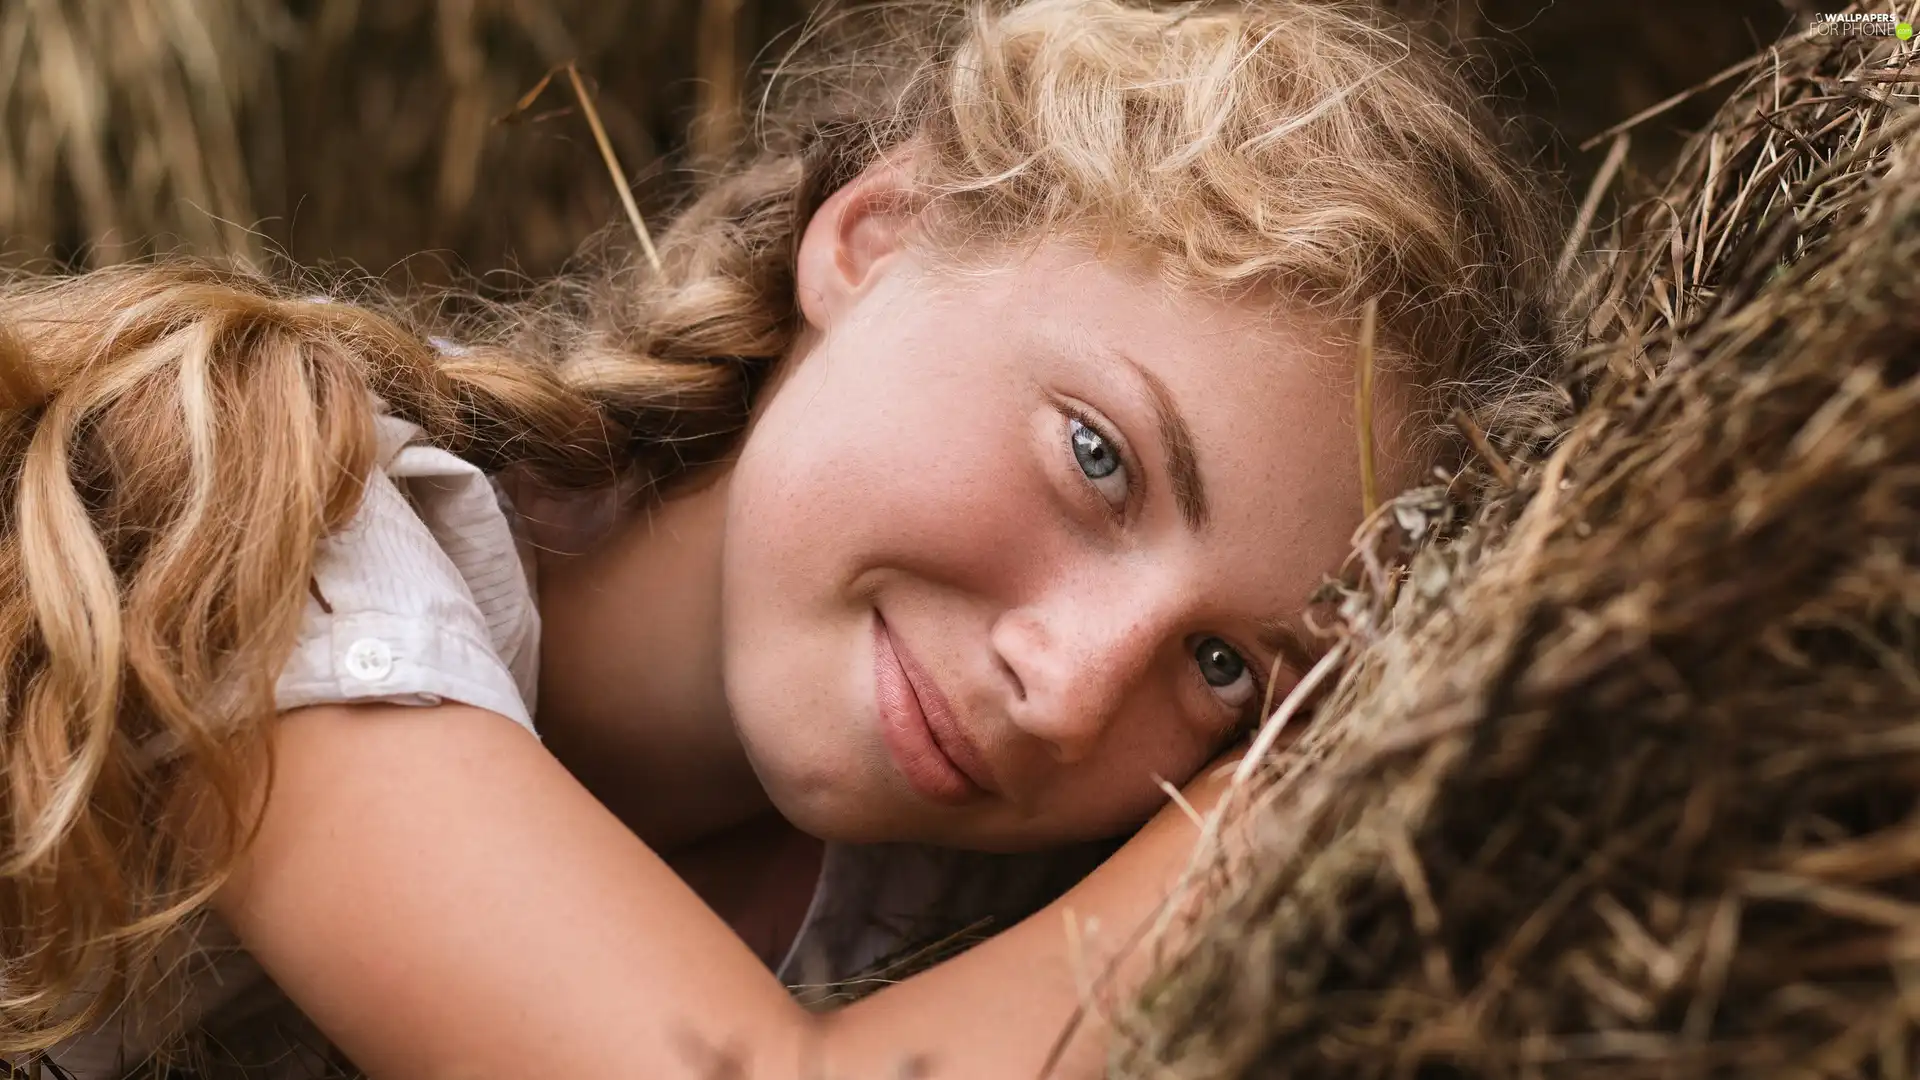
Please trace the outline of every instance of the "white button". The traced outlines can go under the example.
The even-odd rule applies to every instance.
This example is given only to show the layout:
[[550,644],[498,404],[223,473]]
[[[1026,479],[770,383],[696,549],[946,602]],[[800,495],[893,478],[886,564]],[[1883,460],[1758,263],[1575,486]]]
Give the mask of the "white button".
[[384,641],[376,638],[362,638],[353,642],[347,651],[344,661],[347,671],[355,677],[364,681],[371,682],[384,678],[391,672],[393,660],[392,651]]

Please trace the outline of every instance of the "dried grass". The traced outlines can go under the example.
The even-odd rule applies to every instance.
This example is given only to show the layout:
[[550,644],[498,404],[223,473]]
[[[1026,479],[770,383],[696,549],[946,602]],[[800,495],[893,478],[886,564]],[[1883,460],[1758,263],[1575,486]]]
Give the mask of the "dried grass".
[[1250,768],[1208,873],[1221,898],[1122,1021],[1117,1073],[1153,1077],[1907,1077],[1920,1057],[1920,455],[1920,67],[1909,44],[1797,37],[1767,51],[1657,189],[1640,189],[1584,277],[1589,339],[1566,383],[1581,408],[1558,430],[1501,433],[1451,486],[1404,493],[1368,525],[1334,630],[1353,657],[1300,742]]
[[[649,212],[671,202],[677,170],[714,168],[741,132],[751,58],[770,61],[815,0],[8,0],[0,17],[0,261],[99,264],[167,248],[252,259],[282,251],[300,266],[342,261],[386,274],[396,285],[442,283],[461,274],[511,269],[537,278],[558,271],[588,236],[623,214],[587,126],[571,106],[506,124],[497,122],[542,75],[571,60],[587,79],[610,143]],[[1784,17],[1773,0],[1395,0],[1383,1],[1475,41],[1489,77],[1575,141],[1748,53],[1752,33],[1769,40]],[[1671,158],[1665,127],[1702,121],[1698,101],[1637,132],[1631,166]],[[1583,178],[1597,162],[1567,148],[1568,168]]]
[[0,218],[8,251],[34,258],[59,249],[85,249],[86,262],[114,262],[144,249],[155,231],[175,232],[178,243],[195,250],[255,254],[258,247],[245,228],[254,218],[244,134],[253,105],[272,106],[272,48],[290,27],[276,0],[153,0],[115,4],[74,4],[53,0],[16,0],[0,6]]
[[[607,182],[600,135],[649,203],[671,196],[671,169],[713,166],[743,132],[739,117],[748,57],[803,18],[808,0],[152,0],[11,0],[0,6],[0,261],[41,265],[100,265],[167,249],[258,261],[278,253],[301,265],[344,262],[387,274],[396,285],[440,284],[469,273],[514,269],[536,277],[557,272],[589,236],[623,215],[619,191]],[[571,61],[584,76],[601,123],[593,126],[571,102],[541,114],[515,114],[514,103],[544,76]]]

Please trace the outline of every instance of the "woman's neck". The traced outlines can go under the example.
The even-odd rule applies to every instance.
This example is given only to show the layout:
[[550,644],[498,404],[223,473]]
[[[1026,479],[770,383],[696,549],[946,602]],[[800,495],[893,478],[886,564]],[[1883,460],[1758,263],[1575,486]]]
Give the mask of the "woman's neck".
[[536,725],[549,749],[588,789],[656,850],[669,851],[711,836],[772,809],[736,737],[723,690],[720,665],[720,549],[725,524],[728,477],[724,471],[692,491],[624,516],[609,534],[580,555],[551,550],[542,538],[565,533],[549,501],[535,499],[523,512],[538,547],[537,574],[542,629]]

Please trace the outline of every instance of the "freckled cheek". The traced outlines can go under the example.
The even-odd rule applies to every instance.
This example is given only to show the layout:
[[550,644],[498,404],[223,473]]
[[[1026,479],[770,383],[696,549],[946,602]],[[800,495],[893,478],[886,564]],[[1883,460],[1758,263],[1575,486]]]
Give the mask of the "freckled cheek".
[[[1166,775],[1162,770],[1130,769],[1083,785],[1059,814],[1057,820],[1068,823],[1066,833],[1060,838],[1068,842],[1106,838],[1126,833],[1141,826],[1169,800],[1154,780],[1153,775]],[[1175,774],[1167,778],[1178,788],[1183,786],[1178,770],[1169,770]]]
[[1188,722],[1179,718],[1175,706],[1160,705],[1139,714],[1128,735],[1115,738],[1107,751],[1059,791],[1061,816],[1076,821],[1088,837],[1110,835],[1138,827],[1169,801],[1158,780],[1163,779],[1182,789],[1207,765],[1210,747]]
[[1042,512],[1046,505],[1029,490],[1029,470],[1002,470],[997,473],[984,471],[972,477],[947,477],[905,490],[878,521],[885,544],[896,550],[905,564],[925,561],[928,574],[963,578],[1004,580],[1019,579],[1048,558]]
[[991,575],[1000,579],[1044,561],[1054,513],[1046,475],[1021,416],[999,418],[962,407],[936,423],[932,416],[875,415],[869,421],[814,435],[798,432],[793,451],[779,465],[781,476],[764,489],[784,491],[781,514],[794,526],[793,544],[804,536],[847,555],[942,577]]

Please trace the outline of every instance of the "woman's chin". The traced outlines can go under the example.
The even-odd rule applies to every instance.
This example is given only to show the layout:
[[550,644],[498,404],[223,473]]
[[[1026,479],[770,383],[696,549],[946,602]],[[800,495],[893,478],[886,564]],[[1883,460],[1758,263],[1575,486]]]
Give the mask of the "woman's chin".
[[845,781],[833,782],[817,778],[802,779],[769,777],[762,773],[763,784],[776,811],[798,830],[823,841],[839,843],[870,843],[893,842],[911,839],[900,832],[905,817],[887,800]]

